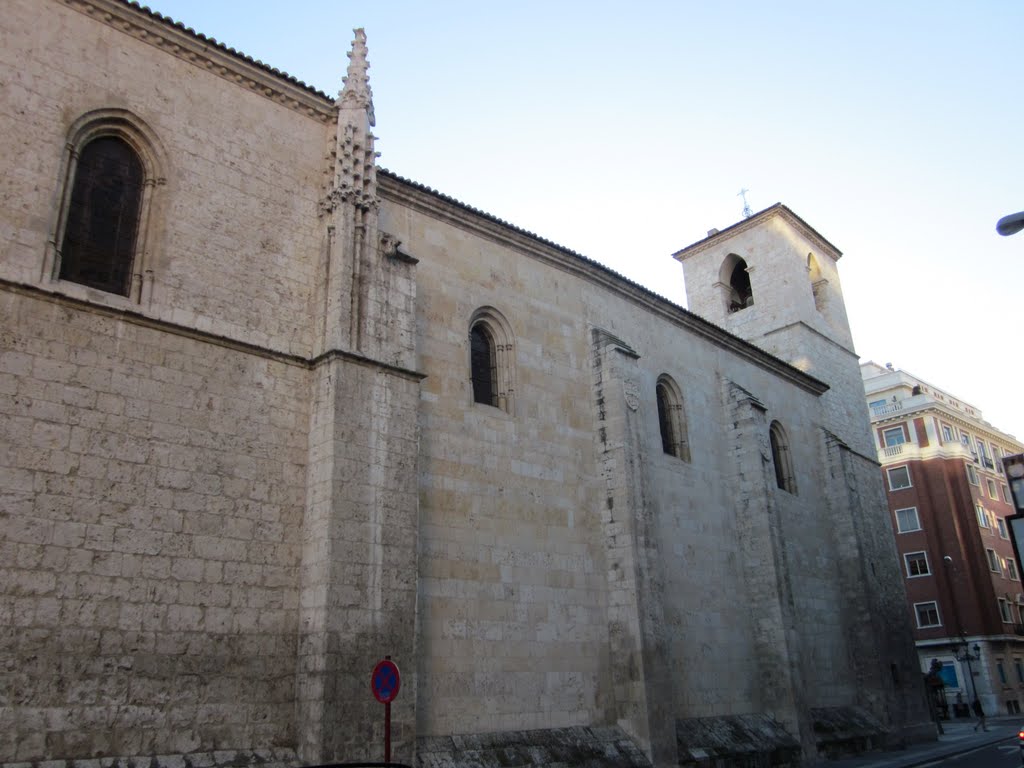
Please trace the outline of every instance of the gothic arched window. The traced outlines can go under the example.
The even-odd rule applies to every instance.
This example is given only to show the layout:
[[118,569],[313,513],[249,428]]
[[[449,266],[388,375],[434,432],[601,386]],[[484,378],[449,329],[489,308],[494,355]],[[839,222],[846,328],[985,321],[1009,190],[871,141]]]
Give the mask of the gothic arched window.
[[685,415],[682,396],[674,381],[665,374],[658,378],[656,386],[656,397],[660,434],[663,452],[689,462],[690,456]]
[[141,301],[147,254],[154,244],[153,224],[160,216],[156,190],[164,184],[164,154],[155,135],[139,118],[123,109],[102,109],[84,114],[72,125],[63,162],[63,187],[44,272],[55,278]]
[[496,351],[492,336],[486,324],[478,321],[472,328],[470,333],[471,353],[471,378],[473,389],[474,402],[497,406],[496,375],[495,365],[496,357]]
[[143,191],[143,167],[140,158],[128,143],[116,136],[102,136],[91,141],[82,148],[75,171],[67,218],[61,245],[60,278],[124,296],[129,293]]
[[510,329],[504,318],[494,308],[484,307],[476,311],[471,319],[469,332],[470,378],[474,402],[492,406],[513,414],[514,397],[514,348]]
[[792,494],[797,492],[791,452],[788,437],[782,425],[777,421],[773,421],[770,426],[769,433],[773,463],[777,487]]

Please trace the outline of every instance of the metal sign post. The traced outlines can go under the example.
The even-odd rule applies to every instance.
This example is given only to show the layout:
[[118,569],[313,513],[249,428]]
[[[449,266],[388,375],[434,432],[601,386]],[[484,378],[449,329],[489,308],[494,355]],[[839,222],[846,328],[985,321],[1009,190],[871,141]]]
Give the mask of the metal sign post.
[[371,677],[371,689],[376,699],[385,705],[385,728],[384,759],[385,763],[391,763],[391,703],[398,694],[401,685],[399,669],[388,655],[374,667]]

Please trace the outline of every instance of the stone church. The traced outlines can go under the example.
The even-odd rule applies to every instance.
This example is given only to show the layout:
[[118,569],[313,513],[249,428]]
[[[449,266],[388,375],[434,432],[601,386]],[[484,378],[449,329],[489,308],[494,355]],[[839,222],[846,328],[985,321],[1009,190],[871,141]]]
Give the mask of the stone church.
[[789,208],[778,204],[677,252],[690,310],[683,309],[581,255],[377,166],[365,36],[357,29],[338,99],[125,0],[7,0],[0,31],[0,764],[101,765],[100,758],[146,758],[148,765],[303,764],[383,759],[383,707],[370,693],[370,670],[387,655],[400,667],[401,689],[391,708],[393,760],[412,765],[736,765],[760,750],[776,766],[934,735],[928,717],[837,269],[840,252]]

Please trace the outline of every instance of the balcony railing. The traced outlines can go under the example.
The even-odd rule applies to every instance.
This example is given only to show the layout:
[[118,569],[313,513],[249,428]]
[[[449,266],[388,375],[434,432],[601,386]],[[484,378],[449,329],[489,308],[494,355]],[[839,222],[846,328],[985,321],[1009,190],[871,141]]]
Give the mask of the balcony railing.
[[903,403],[899,401],[897,402],[892,402],[877,406],[873,406],[871,409],[874,416],[879,417],[898,412],[903,410]]
[[968,459],[970,455],[966,447],[957,441],[941,443],[933,443],[928,446],[923,447],[915,443],[907,442],[890,446],[882,446],[877,449],[877,456],[880,463],[889,464],[896,462],[911,461],[934,458],[955,459]]

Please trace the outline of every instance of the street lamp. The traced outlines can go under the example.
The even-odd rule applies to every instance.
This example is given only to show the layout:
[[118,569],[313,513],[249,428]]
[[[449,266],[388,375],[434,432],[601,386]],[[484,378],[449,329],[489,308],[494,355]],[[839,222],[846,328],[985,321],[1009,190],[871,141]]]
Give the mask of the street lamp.
[[1002,217],[996,224],[997,233],[1003,236],[1008,236],[1016,233],[1024,229],[1024,211]]
[[962,646],[954,645],[952,649],[955,659],[959,662],[966,662],[971,683],[972,693],[972,702],[977,698],[976,685],[973,678],[973,670],[971,664],[972,661],[980,660],[980,646],[976,643],[972,649],[974,653],[969,653],[965,639]]
[[[959,611],[955,585],[950,584],[949,593],[957,630],[960,636],[960,643],[951,642],[951,650],[956,660],[961,663],[966,662],[971,685],[972,703],[977,697],[976,684],[973,677],[972,661],[980,660],[980,647],[977,643],[969,650]],[[953,558],[946,554],[943,558],[944,567],[955,569]],[[974,651],[973,655],[970,650]]]

